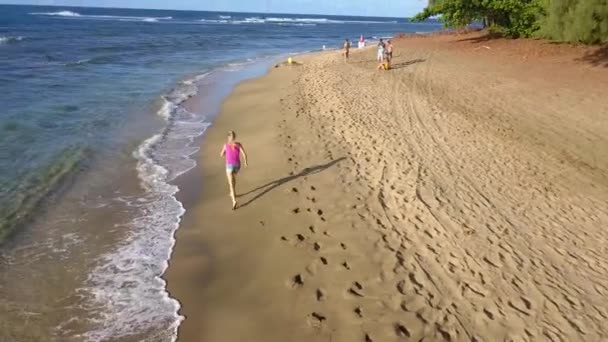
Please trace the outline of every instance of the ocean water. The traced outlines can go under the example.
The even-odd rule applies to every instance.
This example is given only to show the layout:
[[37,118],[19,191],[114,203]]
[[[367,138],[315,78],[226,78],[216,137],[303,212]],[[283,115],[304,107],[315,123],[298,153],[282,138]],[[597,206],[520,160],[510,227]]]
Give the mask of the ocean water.
[[[175,196],[179,190],[173,181],[196,165],[197,142],[215,116],[222,97],[239,81],[262,74],[273,61],[290,54],[340,46],[344,37],[356,41],[361,33],[368,38],[390,36],[397,32],[429,32],[441,28],[438,23],[411,24],[402,18],[372,18],[298,15],[22,6],[0,6],[0,228],[0,308],[0,341],[42,340],[47,341],[173,341],[182,318],[178,313],[180,303],[167,294],[163,277],[174,243],[173,235],[185,210]],[[188,111],[184,103],[197,94],[213,100],[196,112]]]

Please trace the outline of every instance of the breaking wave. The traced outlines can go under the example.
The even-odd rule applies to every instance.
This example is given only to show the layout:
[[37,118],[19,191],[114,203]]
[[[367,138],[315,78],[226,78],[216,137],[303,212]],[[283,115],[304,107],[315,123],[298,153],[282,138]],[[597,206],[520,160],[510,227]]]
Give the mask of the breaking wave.
[[5,44],[10,44],[17,43],[25,39],[25,37],[19,36],[0,36],[0,45]]

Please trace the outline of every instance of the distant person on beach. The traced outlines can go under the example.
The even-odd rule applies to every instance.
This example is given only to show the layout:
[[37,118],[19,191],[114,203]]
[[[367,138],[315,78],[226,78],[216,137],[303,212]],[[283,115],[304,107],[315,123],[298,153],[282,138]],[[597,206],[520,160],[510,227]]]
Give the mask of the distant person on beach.
[[385,68],[384,62],[385,58],[385,44],[382,38],[379,42],[378,44],[377,59],[379,63],[377,70],[380,70]]
[[393,45],[390,39],[387,41],[386,50],[386,59],[388,64],[389,62],[389,66],[392,60],[393,54]]
[[227,143],[223,147],[220,154],[223,158],[225,155],[226,167],[226,173],[230,191],[230,196],[232,200],[232,208],[234,211],[237,207],[236,194],[236,175],[238,174],[241,165],[240,160],[240,156],[243,156],[244,165],[247,167],[247,156],[242,144],[236,141],[236,133],[233,131],[229,131]]
[[343,53],[346,60],[347,59],[349,58],[350,43],[348,39],[345,39],[343,47],[344,51]]
[[385,44],[383,40],[384,39],[380,39],[377,48],[378,48],[377,53],[377,58],[378,62],[384,62]]

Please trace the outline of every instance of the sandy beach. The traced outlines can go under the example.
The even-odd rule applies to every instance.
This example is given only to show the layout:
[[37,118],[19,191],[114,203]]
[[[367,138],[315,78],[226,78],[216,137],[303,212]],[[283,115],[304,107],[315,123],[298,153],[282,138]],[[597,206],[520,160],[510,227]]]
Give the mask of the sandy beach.
[[[604,341],[608,339],[608,248],[608,70],[596,50],[530,41],[486,40],[478,34],[397,39],[392,71],[376,71],[375,49],[354,50],[348,63],[335,50],[296,58],[303,65],[274,67],[266,76],[241,83],[222,105],[221,112],[203,139],[196,174],[185,177],[182,196],[192,199],[176,236],[177,242],[166,277],[171,295],[180,301],[185,319],[179,330],[179,341],[345,341]],[[220,151],[228,130],[235,130],[248,152],[250,164],[238,176],[239,210],[232,211]]]

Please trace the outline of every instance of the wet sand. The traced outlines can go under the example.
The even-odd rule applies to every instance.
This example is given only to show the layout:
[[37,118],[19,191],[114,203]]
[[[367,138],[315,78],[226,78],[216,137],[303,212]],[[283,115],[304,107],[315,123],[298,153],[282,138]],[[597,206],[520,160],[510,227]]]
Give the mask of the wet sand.
[[[200,153],[200,199],[190,207],[177,234],[177,244],[166,276],[171,294],[180,301],[186,319],[179,329],[179,341],[483,341],[600,341],[607,338],[608,259],[606,252],[608,217],[608,76],[608,70],[578,58],[579,50],[556,54],[543,46],[525,58],[515,58],[518,46],[502,41],[464,40],[460,37],[407,38],[397,42],[393,71],[376,71],[374,49],[354,50],[347,64],[336,51],[298,58],[304,65],[275,68],[266,76],[240,84],[222,106],[222,111],[204,137]],[[220,150],[228,130],[235,130],[249,153],[250,167],[242,170],[237,184],[241,208],[232,212]]]

